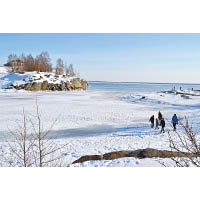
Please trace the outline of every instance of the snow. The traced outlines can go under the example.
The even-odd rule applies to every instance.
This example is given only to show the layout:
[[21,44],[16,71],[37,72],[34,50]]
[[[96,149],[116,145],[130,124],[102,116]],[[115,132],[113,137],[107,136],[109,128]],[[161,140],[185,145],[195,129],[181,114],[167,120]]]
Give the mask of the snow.
[[[0,166],[9,166],[16,161],[11,157],[11,152],[6,140],[13,142],[12,138],[9,133],[8,127],[13,130],[17,130],[17,125],[16,120],[19,124],[23,119],[23,108],[30,116],[36,113],[35,105],[36,97],[38,102],[42,119],[43,129],[48,129],[57,118],[57,122],[53,128],[51,135],[55,143],[59,145],[68,144],[62,151],[64,158],[64,166],[77,167],[152,167],[162,166],[157,159],[145,159],[125,158],[108,161],[104,160],[98,161],[90,161],[79,164],[70,164],[75,160],[85,155],[102,154],[114,151],[127,150],[133,150],[145,148],[169,149],[169,146],[167,134],[160,134],[159,130],[150,129],[149,118],[153,113],[156,117],[160,109],[166,120],[166,130],[172,130],[169,123],[174,112],[180,117],[188,116],[195,128],[198,128],[198,120],[200,116],[199,110],[200,106],[200,96],[192,96],[188,99],[184,99],[181,95],[170,94],[166,94],[155,92],[124,92],[108,91],[104,90],[100,91],[90,89],[85,91],[49,92],[50,91],[40,92],[31,92],[11,90],[4,90],[5,86],[11,83],[17,83],[25,81],[36,75],[37,79],[42,73],[38,75],[31,73],[13,75],[9,75],[8,72],[0,68],[0,87],[1,85],[0,95],[0,160],[6,160],[6,162],[0,162]],[[169,164],[172,162],[168,159],[163,160]],[[62,82],[62,76],[58,78]]]

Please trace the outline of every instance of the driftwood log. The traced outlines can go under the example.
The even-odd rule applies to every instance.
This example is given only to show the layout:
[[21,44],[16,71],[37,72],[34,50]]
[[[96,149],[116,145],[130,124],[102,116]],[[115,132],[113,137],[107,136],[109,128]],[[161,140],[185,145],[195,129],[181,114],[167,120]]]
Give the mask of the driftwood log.
[[124,151],[112,152],[100,155],[89,155],[83,156],[77,160],[76,160],[71,164],[86,162],[84,161],[99,160],[112,160],[120,158],[128,157],[132,157],[141,159],[148,158],[163,158],[182,157],[200,157],[200,155],[189,153],[181,152],[177,152],[165,150],[160,150],[148,148],[146,149],[140,149],[133,151]]

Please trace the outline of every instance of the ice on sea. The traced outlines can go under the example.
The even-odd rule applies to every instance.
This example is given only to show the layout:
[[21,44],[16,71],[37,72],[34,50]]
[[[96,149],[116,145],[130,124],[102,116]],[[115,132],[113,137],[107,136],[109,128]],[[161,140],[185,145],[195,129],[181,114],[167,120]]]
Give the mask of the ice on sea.
[[[85,91],[55,92],[31,92],[8,90],[1,89],[0,94],[0,139],[1,143],[0,152],[0,157],[4,157],[9,158],[9,147],[6,145],[5,138],[9,138],[8,126],[17,129],[16,122],[22,121],[23,107],[28,114],[35,114],[35,99],[37,97],[43,123],[43,128],[47,129],[57,117],[58,120],[51,133],[55,141],[60,145],[64,143],[68,144],[63,153],[65,156],[65,166],[77,167],[92,166],[132,166],[136,167],[145,166],[161,166],[155,159],[146,159],[142,160],[131,158],[126,158],[109,161],[92,161],[80,164],[70,165],[73,161],[81,156],[89,154],[101,154],[113,151],[128,150],[135,150],[141,148],[147,148],[168,149],[169,145],[167,139],[167,135],[161,134],[156,130],[152,130],[149,125],[149,117],[153,114],[157,116],[159,109],[163,113],[167,121],[167,130],[172,130],[168,123],[175,112],[179,117],[189,116],[192,123],[197,127],[199,117],[200,97],[193,96],[188,99],[183,99],[180,95],[162,94],[154,92],[114,92],[90,90]],[[0,75],[1,80],[0,85],[8,84],[11,79],[4,70]],[[3,166],[9,166],[9,162],[1,164]],[[22,76],[19,82],[27,78]]]

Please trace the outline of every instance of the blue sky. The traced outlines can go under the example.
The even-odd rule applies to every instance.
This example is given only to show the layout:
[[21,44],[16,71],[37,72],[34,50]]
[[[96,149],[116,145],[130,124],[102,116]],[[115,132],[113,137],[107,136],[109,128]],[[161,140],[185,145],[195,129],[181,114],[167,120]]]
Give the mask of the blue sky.
[[19,55],[23,52],[26,54],[32,53],[34,56],[38,54],[42,51],[48,51],[52,59],[52,62],[55,67],[56,59],[60,57],[68,63],[68,64],[73,63],[75,68],[79,71],[81,76],[88,80],[124,81],[158,82],[177,82],[200,83],[200,34],[0,34],[0,65],[5,64],[7,57],[10,53],[15,53]]

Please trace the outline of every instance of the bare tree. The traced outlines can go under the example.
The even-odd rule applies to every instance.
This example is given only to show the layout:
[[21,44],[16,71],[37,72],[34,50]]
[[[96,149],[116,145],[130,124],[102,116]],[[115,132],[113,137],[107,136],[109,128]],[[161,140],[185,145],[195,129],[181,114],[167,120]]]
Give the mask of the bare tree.
[[67,71],[67,75],[71,77],[75,76],[73,65],[74,64],[70,64]]
[[12,61],[16,61],[18,58],[16,54],[10,54],[8,57],[7,62],[8,63],[3,65],[6,66],[10,67],[9,71],[11,72],[15,72],[15,68],[12,63]]
[[59,146],[55,144],[54,139],[49,136],[50,133],[57,121],[57,119],[55,120],[47,131],[43,131],[41,127],[42,123],[41,122],[41,116],[39,112],[39,108],[37,102],[36,100],[36,105],[37,115],[36,113],[38,123],[37,126],[37,131],[34,124],[32,123],[34,131],[35,139],[37,142],[37,147],[39,154],[38,159],[37,156],[35,157],[35,161],[37,164],[37,160],[39,161],[37,165],[40,167],[48,166],[60,166],[60,164],[58,165],[58,164],[61,160],[59,159],[63,158],[63,155],[61,154],[57,154],[58,152],[59,151],[65,147],[67,145],[63,145]]
[[65,67],[62,59],[60,57],[58,60],[57,58],[56,72],[56,74],[63,74],[64,73],[64,69]]
[[184,124],[181,120],[179,123],[181,126],[183,130],[181,131],[176,131],[172,133],[170,132],[168,132],[168,136],[170,148],[173,152],[174,151],[181,153],[185,155],[184,157],[177,157],[171,158],[171,159],[175,165],[175,166],[180,167],[186,167],[193,166],[200,167],[200,143],[198,133],[194,131],[193,130],[192,126],[189,126],[188,119],[186,118],[185,117]]
[[24,62],[25,62],[26,57],[24,53],[22,53],[19,57],[20,60]]
[[14,131],[13,132],[10,128],[9,131],[14,140],[13,144],[7,141],[14,159],[17,161],[18,165],[26,167],[30,167],[32,164],[32,155],[31,157],[32,151],[31,153],[34,143],[34,139],[32,136],[32,134],[28,135],[28,129],[31,127],[28,127],[29,123],[28,124],[27,116],[23,109],[23,125],[17,124],[18,125],[18,129]]
[[[27,57],[23,52],[19,58],[18,58],[16,54],[10,54],[8,57],[8,63],[9,63],[14,60],[20,59],[20,61],[23,61],[23,71],[29,71],[48,72],[52,72],[52,65],[50,56],[48,52],[47,51],[43,51],[38,55],[35,57],[33,57],[30,53]],[[70,64],[68,67],[66,63],[65,65],[63,61],[60,57],[58,60],[57,58],[56,73],[58,74],[62,74],[65,72],[67,76],[72,77],[76,75],[79,76],[79,72],[77,71],[75,74],[73,64]],[[14,71],[14,68],[13,69]]]
[[16,54],[10,54],[8,57],[7,61],[8,63],[14,60],[17,60],[18,58]]
[[36,57],[37,66],[39,70],[37,71],[46,72],[51,72],[52,70],[52,66],[50,57],[48,52],[42,52],[41,54]]
[[65,74],[67,75],[68,73],[68,69],[67,62],[65,62],[64,69]]
[[20,57],[20,60],[24,62],[24,70],[27,71],[36,71],[47,72],[51,72],[52,70],[52,66],[50,57],[48,53],[49,52],[43,52],[39,55],[35,57],[37,58],[35,58],[30,54],[27,56],[26,57],[23,53]]
[[62,159],[64,156],[61,151],[67,144],[61,145],[57,145],[52,137],[50,137],[51,130],[57,121],[57,118],[46,132],[42,130],[42,122],[40,113],[38,105],[36,99],[36,116],[28,117],[23,110],[23,126],[18,125],[18,130],[14,131],[10,130],[11,135],[13,136],[14,142],[8,142],[13,158],[16,162],[17,166],[30,167],[47,167],[49,166],[53,167],[58,166],[62,166]]
[[35,61],[34,57],[30,54],[28,56],[24,58],[25,62],[24,69],[26,71],[35,71]]

